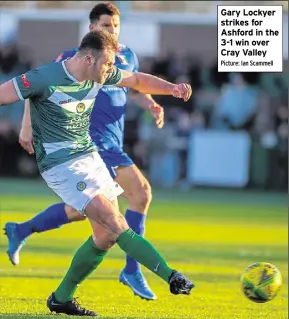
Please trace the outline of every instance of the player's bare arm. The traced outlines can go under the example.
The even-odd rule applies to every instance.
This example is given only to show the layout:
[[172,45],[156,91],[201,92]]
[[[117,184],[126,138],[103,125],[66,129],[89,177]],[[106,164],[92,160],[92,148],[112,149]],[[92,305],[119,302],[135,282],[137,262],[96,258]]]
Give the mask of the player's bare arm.
[[34,150],[32,142],[32,130],[30,112],[30,103],[29,99],[26,99],[25,102],[24,113],[23,115],[21,129],[19,135],[19,141],[20,145],[30,154],[34,154]]
[[191,85],[187,84],[174,84],[152,75],[144,73],[138,72],[131,72],[120,70],[121,74],[122,74],[122,78],[121,82],[117,84],[119,86],[132,88],[138,91],[146,94],[163,95],[171,95],[177,98],[181,98],[185,101],[188,101],[192,93]]
[[30,101],[31,100],[27,99],[25,101],[24,111],[22,121],[22,127],[31,127],[30,109]]
[[140,92],[133,89],[132,88],[129,92],[129,94],[130,98],[139,106],[145,110],[150,112],[154,118],[155,120],[156,125],[158,128],[162,128],[164,124],[164,110],[153,98],[150,94],[145,94]]
[[[19,142],[24,149],[30,154],[33,154],[34,152],[32,144],[32,132],[30,114],[30,109],[29,100],[25,100],[25,108],[23,117],[22,122],[22,126],[19,137]],[[18,95],[12,80],[9,80],[0,86],[0,105],[7,105],[16,102],[20,100],[20,98]]]
[[19,101],[20,99],[17,93],[14,85],[12,80],[10,80],[0,85],[0,105],[5,105],[13,103]]

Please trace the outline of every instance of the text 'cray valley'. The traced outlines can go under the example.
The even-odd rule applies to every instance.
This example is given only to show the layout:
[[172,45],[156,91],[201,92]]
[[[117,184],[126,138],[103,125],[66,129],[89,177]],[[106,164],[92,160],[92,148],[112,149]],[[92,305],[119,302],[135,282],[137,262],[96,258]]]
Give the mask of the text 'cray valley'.
[[240,53],[243,52],[243,55],[246,56],[252,57],[253,56],[259,56],[266,57],[267,51],[263,50],[253,49],[249,50],[251,49],[234,50],[222,49],[221,51],[221,55],[224,56],[228,56],[239,57]]

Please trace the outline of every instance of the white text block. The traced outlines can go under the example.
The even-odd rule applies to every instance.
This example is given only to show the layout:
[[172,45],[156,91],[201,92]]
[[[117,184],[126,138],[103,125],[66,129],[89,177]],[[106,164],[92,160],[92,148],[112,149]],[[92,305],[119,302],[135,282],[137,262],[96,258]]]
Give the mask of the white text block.
[[282,43],[283,37],[282,33],[283,25],[283,17],[282,6],[261,6],[234,6],[218,5],[218,72],[283,72],[283,52]]

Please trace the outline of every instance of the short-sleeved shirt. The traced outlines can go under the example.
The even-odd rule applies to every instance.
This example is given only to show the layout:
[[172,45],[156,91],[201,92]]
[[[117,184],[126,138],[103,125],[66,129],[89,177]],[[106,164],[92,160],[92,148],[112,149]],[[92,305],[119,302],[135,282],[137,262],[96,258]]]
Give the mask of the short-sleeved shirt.
[[[119,87],[111,85],[104,85],[100,90],[96,98],[94,107],[92,111],[91,118],[90,133],[93,140],[101,152],[106,152],[118,154],[122,152],[123,144],[124,130],[126,107],[129,88]],[[120,44],[119,50],[116,55],[115,62],[115,66],[120,69],[132,72],[138,72],[139,66],[139,62],[135,53],[126,45]],[[58,57],[57,61],[61,61],[74,56],[77,52],[79,48],[73,48],[75,49],[65,51]]]
[[[92,141],[89,133],[90,119],[91,112],[97,95],[102,84],[97,83],[90,80],[81,82],[77,81],[67,70],[65,65],[65,61],[58,63],[51,63],[13,78],[13,82],[18,95],[21,100],[30,98],[30,103],[33,138],[33,142],[35,150],[36,158],[40,172],[46,171],[51,168],[74,158],[97,150],[95,145]],[[115,67],[113,71],[109,76],[104,84],[111,85],[115,85],[121,82],[121,73],[119,69]]]

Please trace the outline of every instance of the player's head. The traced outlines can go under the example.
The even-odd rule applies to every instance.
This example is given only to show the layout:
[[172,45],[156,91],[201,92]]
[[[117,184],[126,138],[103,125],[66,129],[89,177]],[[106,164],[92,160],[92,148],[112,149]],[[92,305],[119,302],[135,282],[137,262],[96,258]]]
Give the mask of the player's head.
[[85,35],[81,42],[79,47],[78,54],[83,61],[83,65],[86,78],[102,84],[104,83],[108,75],[112,70],[115,60],[115,55],[118,48],[118,44],[115,38],[108,32],[104,30],[99,31],[92,31]]
[[104,29],[114,35],[118,41],[120,29],[120,13],[117,7],[113,4],[108,2],[103,2],[105,3],[100,3],[94,6],[89,15],[90,22],[90,26],[89,27],[90,31],[96,30],[97,31]]

